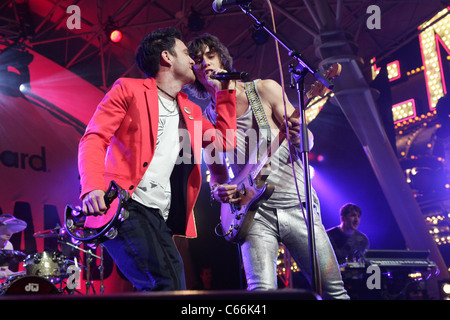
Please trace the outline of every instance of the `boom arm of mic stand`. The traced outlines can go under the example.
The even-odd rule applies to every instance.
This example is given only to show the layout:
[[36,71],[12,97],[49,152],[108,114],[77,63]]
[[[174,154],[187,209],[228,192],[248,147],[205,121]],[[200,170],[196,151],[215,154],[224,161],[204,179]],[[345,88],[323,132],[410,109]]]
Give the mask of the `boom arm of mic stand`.
[[329,89],[333,89],[333,85],[318,69],[314,67],[303,57],[301,53],[293,49],[291,45],[287,43],[287,41],[283,39],[278,35],[271,29],[267,27],[265,23],[257,18],[252,12],[249,3],[244,5],[240,5],[241,10],[247,15],[253,18],[256,22],[256,26],[259,30],[259,28],[263,28],[267,32],[278,42],[284,47],[288,50],[288,55],[296,59],[301,66],[307,70],[319,81],[326,87]]
[[[308,61],[302,57],[300,53],[292,49],[291,46],[261,21],[253,15],[249,4],[240,5],[243,12],[253,18],[256,22],[257,28],[262,28],[272,36],[277,41],[288,50],[290,56],[294,57],[299,63],[298,67],[300,72],[293,72],[293,77],[296,78],[297,86],[297,90],[299,95],[300,121],[302,133],[301,152],[302,157],[304,174],[307,217],[308,237],[310,259],[310,263],[312,270],[313,288],[316,293],[321,295],[321,288],[320,273],[316,256],[316,251],[314,229],[314,221],[312,205],[312,197],[308,155],[309,151],[309,147],[305,113],[305,105],[303,97],[304,83],[304,78],[308,72],[310,73],[328,88],[332,89],[333,85],[317,68],[313,68]],[[302,202],[298,205],[302,206]]]

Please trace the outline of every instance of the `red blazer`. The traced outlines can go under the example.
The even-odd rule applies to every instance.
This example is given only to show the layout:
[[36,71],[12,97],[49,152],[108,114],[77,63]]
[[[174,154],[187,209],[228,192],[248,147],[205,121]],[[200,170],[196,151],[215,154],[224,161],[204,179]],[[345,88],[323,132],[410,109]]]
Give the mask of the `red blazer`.
[[[78,163],[81,182],[81,198],[87,193],[97,189],[106,190],[111,180],[115,180],[121,188],[126,189],[132,194],[142,178],[154,154],[157,138],[159,113],[158,94],[154,78],[142,79],[119,78],[102,100],[89,123],[79,145]],[[172,215],[172,209],[168,219],[175,234],[196,237],[196,230],[193,209],[201,187],[201,149],[209,145],[212,141],[223,150],[233,150],[236,144],[234,134],[230,142],[226,138],[226,129],[236,131],[236,103],[235,90],[222,90],[217,93],[217,104],[216,109],[219,115],[216,127],[203,117],[201,108],[189,100],[186,94],[180,92],[176,97],[190,137],[191,163],[187,164],[177,165],[171,177],[173,198],[171,204],[179,210],[184,208],[184,214]],[[111,208],[106,215],[95,217],[89,215],[84,226],[92,228],[98,228],[109,222],[116,211]],[[214,133],[212,139],[202,139],[206,130]]]

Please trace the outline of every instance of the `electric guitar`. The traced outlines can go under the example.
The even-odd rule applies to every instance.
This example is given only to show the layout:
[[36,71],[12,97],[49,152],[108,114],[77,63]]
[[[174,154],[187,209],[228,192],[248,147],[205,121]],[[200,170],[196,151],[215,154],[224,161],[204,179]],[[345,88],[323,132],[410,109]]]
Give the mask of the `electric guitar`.
[[128,190],[121,189],[115,181],[111,181],[108,189],[105,194],[104,199],[107,206],[107,210],[114,210],[117,205],[115,215],[105,224],[97,228],[92,228],[85,226],[86,218],[87,217],[80,208],[75,208],[69,205],[66,206],[64,218],[64,227],[69,235],[74,239],[83,242],[97,245],[109,239],[114,239],[117,235],[117,229],[124,220],[128,218],[129,214],[127,207],[130,197]]
[[[281,130],[274,142],[270,145],[257,163],[251,164],[247,164],[241,172],[227,184],[237,185],[237,194],[234,196],[242,198],[238,203],[221,203],[220,222],[216,227],[215,231],[218,236],[223,237],[228,241],[233,242],[239,242],[244,238],[253,220],[255,214],[259,206],[272,195],[274,189],[273,185],[266,183],[267,175],[267,171],[262,169],[269,169],[270,165],[270,157],[278,148],[282,143],[286,137],[284,130]],[[325,95],[327,89],[321,82],[316,81],[306,94],[308,104],[314,97]],[[339,63],[335,63],[326,71],[325,76],[329,79],[335,79],[341,72],[342,67]],[[296,108],[291,117],[299,117],[299,108]]]

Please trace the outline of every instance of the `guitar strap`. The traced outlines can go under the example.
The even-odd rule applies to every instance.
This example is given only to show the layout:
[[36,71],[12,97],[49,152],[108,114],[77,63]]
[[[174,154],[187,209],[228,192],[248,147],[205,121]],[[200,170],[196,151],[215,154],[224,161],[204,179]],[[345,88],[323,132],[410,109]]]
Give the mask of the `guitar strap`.
[[266,115],[262,106],[260,98],[256,90],[256,81],[249,82],[244,82],[245,90],[247,96],[254,115],[258,124],[260,132],[264,134],[268,147],[271,143],[271,132],[270,127],[268,123]]

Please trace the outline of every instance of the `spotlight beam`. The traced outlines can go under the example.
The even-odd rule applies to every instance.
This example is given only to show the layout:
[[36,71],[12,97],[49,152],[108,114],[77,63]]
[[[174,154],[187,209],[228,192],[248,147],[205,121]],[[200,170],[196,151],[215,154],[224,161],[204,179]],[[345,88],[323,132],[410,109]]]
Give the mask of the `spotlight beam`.
[[84,134],[86,126],[83,122],[57,106],[45,99],[37,95],[29,90],[29,86],[26,84],[22,84],[20,87],[20,91],[21,91],[25,99],[29,101],[37,106],[42,108],[46,110],[59,120],[65,123],[74,127],[76,131],[80,133],[81,135]]

